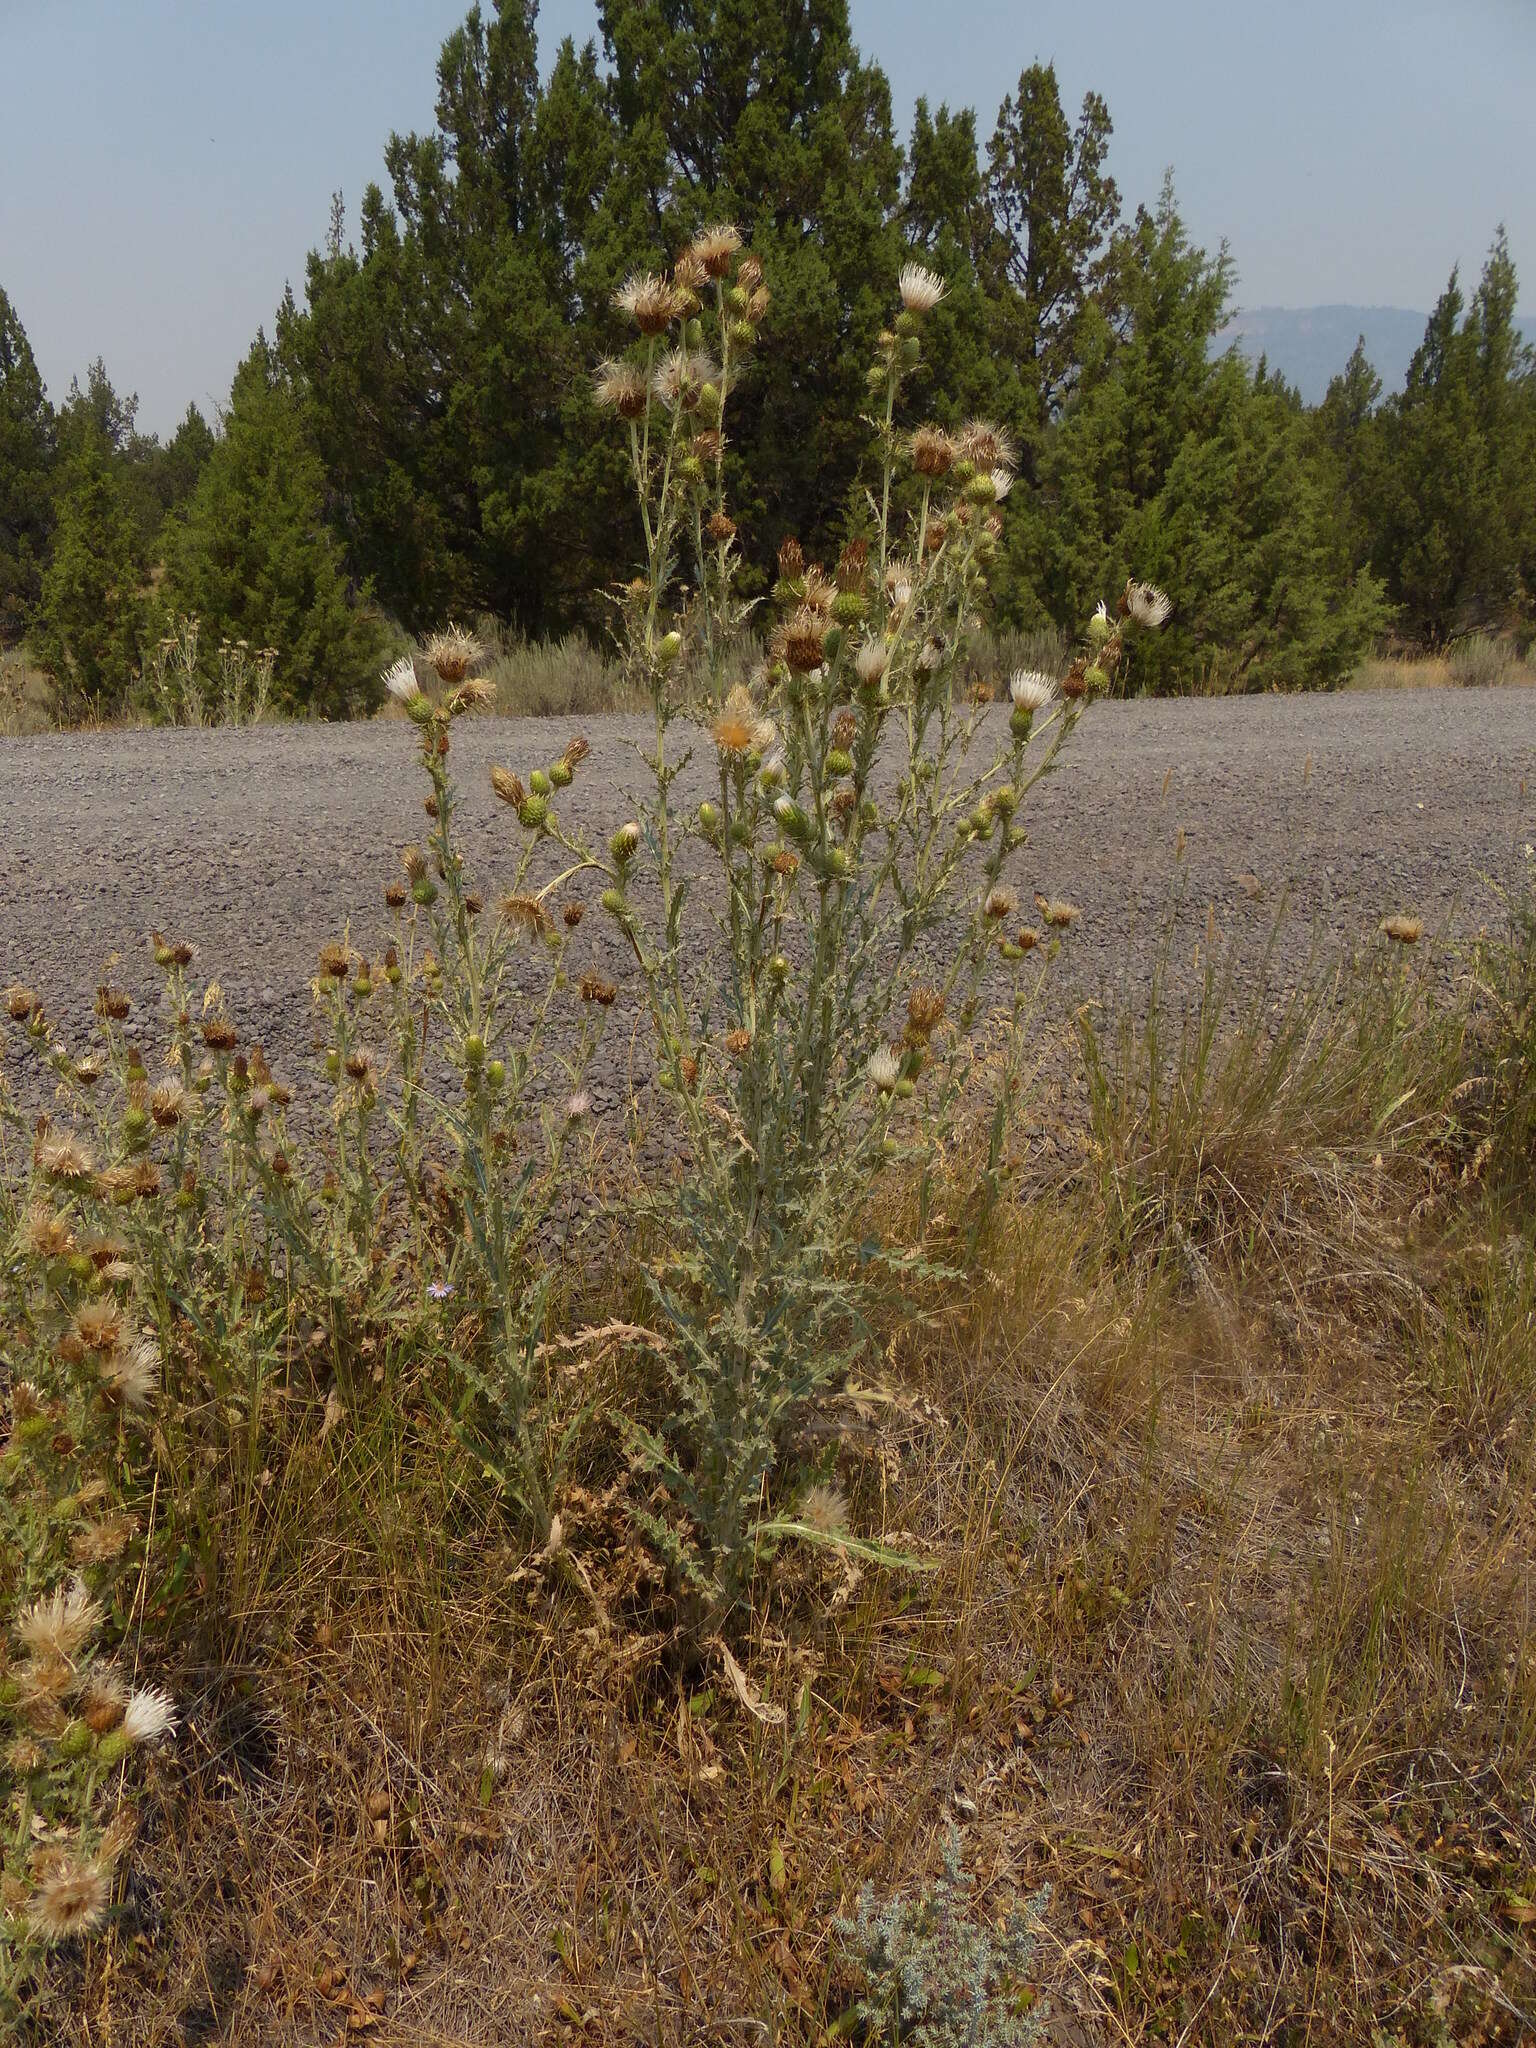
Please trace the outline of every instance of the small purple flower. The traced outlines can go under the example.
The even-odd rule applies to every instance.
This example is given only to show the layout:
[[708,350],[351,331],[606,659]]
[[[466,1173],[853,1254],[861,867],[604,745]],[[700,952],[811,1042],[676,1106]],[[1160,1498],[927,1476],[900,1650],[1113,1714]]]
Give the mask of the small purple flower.
[[435,1301],[442,1301],[448,1299],[455,1291],[453,1284],[448,1282],[435,1281],[428,1284],[427,1291],[430,1298]]

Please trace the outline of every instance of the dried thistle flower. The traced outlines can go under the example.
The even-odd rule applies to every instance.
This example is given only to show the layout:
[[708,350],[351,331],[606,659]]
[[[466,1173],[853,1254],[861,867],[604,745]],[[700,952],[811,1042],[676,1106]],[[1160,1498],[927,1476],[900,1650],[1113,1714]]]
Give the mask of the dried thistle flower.
[[615,986],[598,975],[590,972],[583,976],[580,986],[581,1000],[592,1002],[605,1008],[611,1005],[615,999],[617,991]]
[[118,1347],[102,1360],[99,1368],[104,1390],[124,1408],[137,1413],[146,1409],[158,1393],[160,1381],[160,1362],[158,1353],[151,1339],[142,1339],[128,1347]]
[[195,956],[194,949],[187,941],[170,941],[157,929],[151,936],[153,953],[157,964],[163,967],[173,966],[183,968],[191,964]]
[[585,905],[580,899],[573,899],[565,904],[562,909],[562,920],[568,930],[574,930],[580,923],[584,915]]
[[[527,792],[520,778],[513,772],[498,764],[493,764],[490,770],[490,777],[494,793],[503,802],[518,810],[526,802]],[[413,880],[420,878],[412,876]]]
[[485,708],[495,703],[497,694],[496,685],[490,677],[470,675],[454,688],[446,703],[450,716],[456,717],[473,710]]
[[705,386],[718,383],[720,372],[706,352],[678,347],[667,354],[655,370],[652,388],[658,400],[670,410],[690,410],[696,405]]
[[721,706],[712,726],[712,735],[719,752],[729,755],[740,755],[753,751],[760,723],[758,711],[749,691],[739,684],[732,688]]
[[731,223],[718,223],[699,231],[690,243],[688,252],[701,266],[709,278],[719,280],[729,273],[732,259],[741,246],[742,238],[738,229]]
[[728,542],[735,537],[737,530],[736,522],[727,514],[717,509],[710,517],[706,525],[707,538],[718,544]]
[[739,1027],[731,1030],[725,1036],[724,1045],[728,1055],[737,1060],[743,1059],[750,1052],[752,1043],[752,1034],[750,1030]]
[[117,1303],[109,1298],[85,1303],[77,1309],[72,1325],[75,1335],[86,1350],[100,1352],[110,1351],[119,1341],[122,1331],[122,1315]]
[[1014,942],[1023,954],[1033,950],[1039,945],[1041,936],[1039,931],[1033,927],[1022,927],[1014,934]]
[[855,670],[861,682],[870,688],[877,685],[885,675],[889,662],[889,648],[883,640],[870,638],[861,645],[855,658]]
[[343,980],[348,976],[350,969],[349,955],[345,946],[336,942],[327,942],[319,951],[319,965],[323,975],[338,980]]
[[572,1093],[567,1099],[565,1110],[567,1120],[573,1124],[586,1119],[590,1109],[590,1100],[586,1091],[579,1090]]
[[86,1566],[94,1566],[115,1561],[131,1541],[136,1525],[130,1516],[114,1515],[97,1522],[83,1524],[72,1534],[71,1553],[77,1563]]
[[36,1938],[52,1945],[96,1930],[104,1918],[109,1899],[109,1874],[95,1860],[80,1860],[66,1859],[45,1878],[28,1906],[28,1922]]
[[483,650],[478,640],[459,625],[450,622],[446,627],[433,635],[426,647],[426,658],[446,687],[461,684],[472,668],[481,658]]
[[1011,890],[998,884],[989,891],[984,907],[985,917],[994,922],[1000,922],[1013,914],[1017,907],[1017,898]]
[[66,1221],[53,1211],[43,1206],[30,1210],[21,1226],[20,1239],[22,1248],[32,1255],[46,1259],[64,1258],[74,1249],[75,1239]]
[[5,999],[7,1012],[11,1020],[24,1021],[40,1009],[37,997],[31,989],[19,984],[14,984],[6,989]]
[[952,467],[955,459],[955,447],[949,435],[942,429],[934,425],[925,425],[916,430],[910,441],[910,453],[914,469],[923,476],[934,479],[944,477]]
[[946,1000],[942,991],[918,984],[910,993],[908,1005],[908,1029],[910,1037],[919,1041],[926,1041],[942,1020],[946,1007]]
[[844,1533],[848,1526],[848,1504],[840,1489],[828,1484],[815,1484],[808,1489],[801,1502],[799,1518],[805,1525],[826,1537],[835,1537]]
[[121,1722],[128,1697],[128,1689],[119,1672],[111,1665],[97,1663],[91,1669],[81,1696],[81,1717],[94,1734],[98,1736],[111,1730]]
[[959,452],[980,471],[990,471],[999,467],[1012,471],[1017,468],[1017,446],[1010,431],[999,423],[976,417],[965,424],[958,438]]
[[600,365],[594,379],[594,396],[600,407],[612,410],[625,420],[635,420],[643,416],[646,408],[649,386],[644,370],[638,365],[625,359],[608,359]]
[[412,844],[402,850],[402,865],[409,881],[414,885],[426,880],[429,874],[429,864],[420,846]]
[[566,766],[573,771],[590,755],[591,749],[590,743],[584,735],[576,734],[567,742],[560,757]]
[[780,651],[791,669],[800,674],[810,673],[820,667],[824,659],[825,631],[824,618],[818,610],[804,606],[786,621],[777,637]]
[[905,311],[920,315],[932,310],[945,297],[946,287],[941,277],[926,266],[913,262],[902,267],[898,281],[898,289]]
[[653,273],[633,273],[614,294],[614,306],[634,321],[642,334],[652,336],[663,333],[682,309],[679,294],[668,280]]
[[56,1658],[71,1663],[102,1623],[103,1611],[78,1578],[67,1587],[59,1587],[51,1594],[38,1597],[20,1611],[13,1625],[16,1638],[35,1661]]
[[503,898],[500,906],[502,916],[510,925],[535,937],[542,937],[548,929],[548,917],[542,904],[537,897],[522,893],[511,893]]
[[220,1016],[215,1016],[205,1020],[201,1027],[201,1037],[210,1050],[224,1052],[233,1050],[238,1044],[238,1032],[228,1019]]
[[1037,892],[1034,899],[1039,913],[1044,923],[1051,928],[1062,929],[1070,927],[1081,915],[1079,907],[1063,899],[1050,898]]
[[1423,936],[1423,925],[1420,919],[1406,914],[1392,914],[1381,920],[1380,930],[1388,939],[1405,946],[1416,945]]

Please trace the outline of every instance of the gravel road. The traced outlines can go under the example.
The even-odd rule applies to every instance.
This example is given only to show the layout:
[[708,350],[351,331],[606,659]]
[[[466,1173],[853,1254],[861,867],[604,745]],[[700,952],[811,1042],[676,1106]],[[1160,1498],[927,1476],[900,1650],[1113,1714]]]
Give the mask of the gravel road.
[[[1085,722],[1060,773],[1036,792],[1015,874],[1021,889],[1070,896],[1084,911],[1054,975],[1055,1010],[1145,981],[1183,869],[1182,910],[1192,947],[1212,906],[1223,937],[1256,959],[1286,905],[1277,958],[1292,969],[1317,944],[1355,944],[1389,911],[1416,912],[1434,935],[1499,921],[1498,888],[1520,881],[1536,831],[1536,692],[1512,688],[1100,705]],[[235,1022],[301,1085],[314,1038],[307,988],[319,944],[350,923],[356,944],[380,950],[388,934],[381,884],[398,873],[398,847],[424,832],[413,731],[399,721],[340,727],[280,726],[249,732],[136,731],[0,741],[0,979],[33,985],[55,1017],[83,1030],[102,973],[149,998],[159,985],[144,942],[155,925],[195,943],[202,971],[221,980]],[[568,722],[463,720],[453,729],[468,858],[489,900],[510,867],[516,828],[487,785],[490,760],[526,771],[552,757],[574,728]],[[613,716],[586,722],[593,752],[565,806],[606,833],[630,815],[644,721]],[[594,914],[578,935],[592,962],[622,984],[625,969],[607,920]],[[621,1095],[628,1034],[611,1029],[597,1100]],[[683,782],[706,794],[703,756]]]

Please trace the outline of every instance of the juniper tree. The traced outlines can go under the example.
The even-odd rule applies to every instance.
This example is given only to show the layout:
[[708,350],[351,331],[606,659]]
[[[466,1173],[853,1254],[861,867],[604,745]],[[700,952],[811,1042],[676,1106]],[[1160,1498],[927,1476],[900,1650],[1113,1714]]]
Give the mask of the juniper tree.
[[52,517],[50,479],[53,455],[54,417],[25,330],[7,295],[0,289],[0,647],[18,638],[36,606]]

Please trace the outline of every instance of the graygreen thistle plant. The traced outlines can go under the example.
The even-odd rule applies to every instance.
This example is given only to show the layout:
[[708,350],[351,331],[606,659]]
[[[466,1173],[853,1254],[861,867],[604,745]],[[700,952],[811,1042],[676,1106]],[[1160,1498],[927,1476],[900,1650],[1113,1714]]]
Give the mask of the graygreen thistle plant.
[[[1013,478],[1014,447],[1004,428],[977,420],[958,432],[898,426],[901,395],[921,363],[923,324],[944,286],[917,264],[902,272],[900,308],[867,374],[876,467],[864,524],[829,575],[788,541],[780,555],[769,656],[750,688],[729,681],[751,614],[725,485],[729,413],[769,308],[761,268],[731,227],[701,233],[668,276],[635,276],[616,298],[640,331],[634,351],[598,371],[596,397],[624,424],[645,545],[644,571],[621,598],[625,680],[655,714],[650,787],[632,826],[609,850],[603,905],[634,951],[659,1074],[683,1129],[689,1171],[649,1197],[665,1252],[649,1276],[669,1341],[661,1356],[672,1394],[663,1420],[632,1424],[635,1452],[660,1489],[646,1524],[707,1624],[736,1605],[762,1550],[786,1533],[802,1478],[789,1449],[806,1404],[841,1378],[861,1346],[870,1287],[919,1253],[885,1245],[871,1218],[871,1194],[892,1162],[930,1174],[973,1061],[988,971],[1003,969],[1000,1006],[1011,1034],[985,1168],[996,1184],[1030,993],[1020,972],[1038,940],[1006,879],[1030,789],[1054,767],[1092,692],[1106,688],[1134,633],[1160,625],[1167,601],[1147,586],[1130,586],[1115,622],[1102,607],[1065,679],[1016,676],[1007,721],[959,698],[954,677],[984,600]],[[719,884],[720,978],[701,987],[688,965],[700,955],[699,865]],[[713,750],[717,787],[703,806],[682,808],[675,789],[682,763],[703,746]],[[531,829],[547,829],[542,798]]]
[[881,1904],[870,1885],[861,1891],[853,1918],[839,1920],[835,1928],[866,1987],[854,2010],[867,2042],[908,2048],[1024,2048],[1039,2038],[1042,2014],[1027,1992],[1040,1923],[1049,1899],[1049,1887],[1013,1908],[999,1929],[972,1917],[970,1884],[963,1874],[959,1832],[951,1825],[945,1843],[941,1875],[925,1890],[898,1892]]

